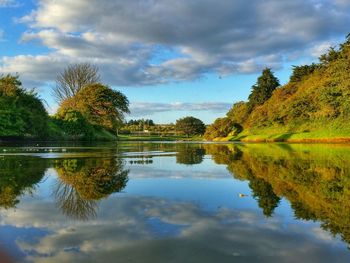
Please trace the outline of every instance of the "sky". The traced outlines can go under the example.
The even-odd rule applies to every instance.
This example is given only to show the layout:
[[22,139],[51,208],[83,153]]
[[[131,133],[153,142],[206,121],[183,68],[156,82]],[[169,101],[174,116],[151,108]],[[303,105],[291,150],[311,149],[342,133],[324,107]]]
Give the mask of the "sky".
[[51,91],[55,84],[56,76],[70,64],[86,62],[99,66],[102,82],[123,93],[129,98],[131,114],[126,119],[136,119],[143,118],[152,119],[157,123],[168,123],[185,116],[194,116],[209,124],[219,117],[223,117],[233,103],[246,99],[263,68],[270,67],[282,84],[287,82],[291,73],[292,66],[316,62],[318,57],[330,47],[343,42],[350,31],[350,0],[295,0],[291,1],[271,0],[176,0],[25,0],[0,0],[0,74],[18,74],[25,88],[31,89],[35,87],[41,98],[47,102],[49,113],[53,114],[58,106],[54,100]]

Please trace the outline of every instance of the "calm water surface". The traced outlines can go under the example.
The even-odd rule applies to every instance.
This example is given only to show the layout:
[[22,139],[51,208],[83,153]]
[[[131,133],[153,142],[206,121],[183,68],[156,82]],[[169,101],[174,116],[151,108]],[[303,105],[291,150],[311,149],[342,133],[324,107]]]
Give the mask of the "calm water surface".
[[54,145],[0,146],[0,250],[18,262],[270,262],[350,262],[350,146],[345,145],[227,144],[141,143],[121,143],[117,145],[90,146]]

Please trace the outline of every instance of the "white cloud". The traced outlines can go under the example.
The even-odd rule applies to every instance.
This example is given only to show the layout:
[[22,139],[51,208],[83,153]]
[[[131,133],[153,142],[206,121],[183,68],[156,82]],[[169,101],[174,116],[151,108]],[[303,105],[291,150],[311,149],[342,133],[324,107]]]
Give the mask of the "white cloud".
[[14,7],[18,5],[18,3],[14,0],[0,0],[0,8],[3,7]]
[[334,46],[334,43],[333,43],[326,41],[327,42],[322,42],[316,45],[310,49],[310,54],[314,57],[318,58],[323,54],[324,54],[328,51],[330,47]]
[[222,112],[226,112],[232,105],[232,103],[216,102],[191,103],[178,102],[170,103],[161,103],[139,102],[133,102],[130,106],[131,116],[137,117],[138,116],[144,116],[159,112],[178,111],[201,111]]
[[[195,0],[190,2],[186,0],[173,1],[169,0],[160,1],[148,0],[123,1],[95,0],[88,1],[80,0],[73,1],[67,0],[58,1],[40,0],[36,9],[18,20],[28,25],[30,29],[22,37],[22,41],[37,41],[54,51],[38,59],[34,56],[6,58],[6,62],[0,68],[1,72],[10,72],[19,66],[22,77],[26,80],[35,78],[38,82],[52,80],[52,73],[69,63],[80,61],[88,61],[100,66],[104,80],[113,85],[129,85],[138,86],[197,79],[208,73],[227,75],[256,72],[267,66],[277,69],[281,67],[285,58],[293,54],[305,55],[309,49],[333,38],[337,39],[347,33],[350,20],[350,6],[343,0],[332,1],[328,0],[319,1],[309,0],[282,1],[270,0],[265,1],[221,0],[219,4],[210,0]],[[170,51],[171,57],[164,56],[164,51]],[[61,64],[51,63],[53,57]]]

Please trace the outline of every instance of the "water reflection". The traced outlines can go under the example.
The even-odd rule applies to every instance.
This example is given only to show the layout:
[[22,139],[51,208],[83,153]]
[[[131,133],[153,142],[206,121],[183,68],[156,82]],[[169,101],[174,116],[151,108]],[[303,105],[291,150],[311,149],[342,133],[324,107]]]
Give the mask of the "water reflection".
[[30,193],[34,191],[36,186],[44,176],[47,166],[47,160],[28,156],[24,157],[13,156],[9,156],[5,158],[0,156],[0,207],[7,209],[16,206],[19,202],[20,196],[26,193]]
[[[296,145],[274,144],[265,145],[207,144],[134,144],[121,145],[110,150],[90,149],[88,154],[79,148],[80,157],[68,151],[62,154],[59,149],[53,154],[48,153],[42,158],[25,155],[3,155],[0,159],[0,203],[1,209],[0,244],[6,244],[5,248],[18,258],[36,262],[86,262],[114,262],[116,257],[122,262],[164,262],[168,261],[185,262],[290,262],[348,262],[350,254],[339,239],[331,236],[340,236],[345,242],[350,243],[350,147],[331,145]],[[40,192],[44,187],[49,193],[49,198]],[[112,195],[125,189],[128,194]],[[246,194],[246,198],[238,198],[237,193]],[[208,203],[214,204],[207,208]]]
[[124,189],[128,181],[128,175],[129,171],[124,168],[125,165],[123,160],[118,158],[93,158],[45,159],[28,156],[5,156],[0,161],[0,207],[7,209],[14,207],[18,204],[22,195],[27,194],[32,194],[35,190],[36,186],[44,179],[46,169],[53,168],[57,173],[58,177],[52,192],[58,208],[68,217],[76,219],[85,220],[96,216],[96,210],[98,207],[98,201],[107,197],[113,193],[118,192]]
[[176,158],[176,162],[180,164],[192,165],[195,164],[200,164],[203,160],[205,154],[205,150],[204,149],[201,145],[185,144],[176,144],[176,152],[177,150]]
[[120,159],[87,159],[71,159],[55,160],[54,167],[58,175],[58,180],[53,191],[57,205],[65,215],[74,218],[84,220],[96,216],[97,201],[107,197],[111,194],[123,190],[127,184],[129,171],[124,169],[124,162]]
[[[199,206],[189,203],[173,202],[162,199],[134,197],[120,198],[112,197],[102,204],[100,219],[91,220],[72,228],[69,222],[60,221],[53,225],[42,221],[35,216],[37,211],[41,211],[40,203],[33,207],[32,219],[36,222],[48,227],[54,233],[44,237],[37,242],[24,241],[20,242],[20,248],[37,252],[29,255],[29,259],[35,262],[150,262],[223,262],[260,263],[280,262],[284,263],[297,262],[313,262],[317,263],[342,262],[347,262],[347,252],[339,249],[329,250],[332,245],[332,240],[321,239],[323,232],[308,229],[307,226],[293,224],[286,226],[282,217],[277,217],[274,221],[266,222],[260,213],[247,210],[233,210],[221,209],[213,213],[206,213]],[[55,215],[48,212],[44,221],[53,222]]]
[[277,207],[280,201],[280,199],[274,192],[272,187],[269,183],[262,179],[254,177],[255,176],[249,176],[251,177],[247,178],[249,181],[249,186],[252,190],[253,196],[257,201],[259,206],[263,210],[263,214],[268,217],[271,217],[275,208]]
[[[234,177],[241,180],[248,180],[254,196],[257,200],[265,215],[271,216],[273,211],[277,207],[281,197],[287,198],[291,204],[296,218],[307,220],[320,221],[322,228],[335,235],[339,234],[346,242],[350,243],[350,208],[349,204],[350,196],[350,164],[348,160],[350,156],[350,150],[349,146],[329,145],[278,145],[226,145],[220,147],[225,149],[218,152],[216,146],[206,146],[207,153],[213,154],[213,159],[218,163],[225,164]],[[233,157],[239,155],[238,159]]]

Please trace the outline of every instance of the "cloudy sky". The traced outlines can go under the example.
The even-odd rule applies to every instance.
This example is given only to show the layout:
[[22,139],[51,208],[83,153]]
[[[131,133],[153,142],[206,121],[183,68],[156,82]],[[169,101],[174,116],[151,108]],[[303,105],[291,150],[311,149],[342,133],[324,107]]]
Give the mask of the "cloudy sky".
[[186,115],[193,115],[208,123],[212,122],[216,117],[223,116],[233,102],[246,99],[260,71],[267,66],[272,68],[283,84],[287,81],[291,70],[291,66],[315,61],[319,55],[332,45],[342,42],[349,31],[350,17],[350,0],[295,0],[291,1],[271,0],[221,0],[217,1],[209,0],[132,0],[128,1],[118,0],[25,0],[0,0],[0,73],[19,73],[24,85],[29,88],[37,87],[41,97],[47,101],[50,106],[49,112],[54,112],[57,107],[52,98],[50,90],[58,73],[70,63],[89,62],[98,65],[104,82],[126,94],[131,102],[131,114],[128,118],[151,118],[160,123],[172,122]]

